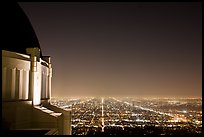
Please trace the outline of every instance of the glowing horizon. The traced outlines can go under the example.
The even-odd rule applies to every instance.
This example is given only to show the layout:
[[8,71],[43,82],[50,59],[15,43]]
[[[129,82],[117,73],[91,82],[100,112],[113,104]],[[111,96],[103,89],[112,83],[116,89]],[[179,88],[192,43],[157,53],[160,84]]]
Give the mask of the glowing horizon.
[[38,38],[41,48],[43,54],[52,56],[51,62],[53,70],[52,85],[52,96],[144,96],[148,97],[153,96],[157,97],[161,96],[168,97],[202,97],[202,4],[198,2],[184,3],[115,3],[58,3],[18,2],[23,9],[30,20]]

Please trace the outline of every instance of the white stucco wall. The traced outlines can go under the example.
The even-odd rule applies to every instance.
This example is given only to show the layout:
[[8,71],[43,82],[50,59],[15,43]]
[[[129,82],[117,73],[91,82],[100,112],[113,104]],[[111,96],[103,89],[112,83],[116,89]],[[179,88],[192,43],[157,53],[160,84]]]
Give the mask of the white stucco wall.
[[19,57],[20,55],[14,52],[2,51],[2,99],[5,100],[17,100],[19,99],[26,100],[28,99],[29,91],[29,77],[30,65],[29,56],[25,57],[26,56]]
[[50,71],[49,64],[45,61],[40,58],[39,60],[33,61],[32,58],[38,58],[33,56],[23,54],[19,54],[19,53],[2,50],[2,100],[4,101],[19,100],[31,100],[33,101],[33,105],[38,105],[41,103],[41,99],[49,99],[50,97],[51,84]]

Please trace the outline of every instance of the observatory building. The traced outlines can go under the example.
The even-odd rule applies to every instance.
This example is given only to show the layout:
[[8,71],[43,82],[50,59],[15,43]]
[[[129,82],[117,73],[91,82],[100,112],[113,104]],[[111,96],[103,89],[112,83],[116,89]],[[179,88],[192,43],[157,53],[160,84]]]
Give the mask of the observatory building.
[[71,135],[71,110],[64,110],[50,104],[51,94],[51,83],[52,75],[51,56],[43,56],[39,43],[31,24],[29,20],[23,11],[17,3],[13,5],[6,5],[9,12],[6,16],[8,16],[5,19],[7,27],[7,31],[6,35],[7,41],[2,50],[2,124],[3,132],[8,134],[13,133],[33,134],[54,135]]

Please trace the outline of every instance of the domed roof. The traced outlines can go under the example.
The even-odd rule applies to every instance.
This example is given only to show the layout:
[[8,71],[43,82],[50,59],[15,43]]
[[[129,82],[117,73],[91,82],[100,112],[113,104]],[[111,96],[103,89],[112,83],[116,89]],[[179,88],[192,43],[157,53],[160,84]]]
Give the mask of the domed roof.
[[18,4],[17,3],[15,4],[7,4],[5,5],[6,7],[7,13],[4,20],[2,21],[5,21],[6,31],[6,41],[1,49],[6,50],[21,53],[26,54],[26,48],[38,47],[40,50],[40,54],[42,58],[42,53],[39,42],[32,26],[28,18],[25,14],[24,12]]

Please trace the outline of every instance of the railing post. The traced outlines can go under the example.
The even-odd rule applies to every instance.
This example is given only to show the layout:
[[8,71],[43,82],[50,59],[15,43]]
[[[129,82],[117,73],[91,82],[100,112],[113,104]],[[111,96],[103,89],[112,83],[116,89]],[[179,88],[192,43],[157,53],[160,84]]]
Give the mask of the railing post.
[[39,105],[41,102],[41,66],[37,64],[40,60],[40,49],[38,48],[27,48],[26,50],[27,54],[30,54],[31,56],[31,66],[30,73],[31,71],[30,84],[30,95],[31,95],[30,97],[32,101],[32,105]]

